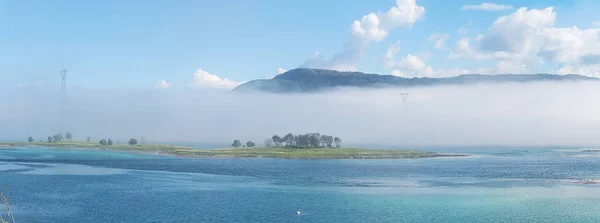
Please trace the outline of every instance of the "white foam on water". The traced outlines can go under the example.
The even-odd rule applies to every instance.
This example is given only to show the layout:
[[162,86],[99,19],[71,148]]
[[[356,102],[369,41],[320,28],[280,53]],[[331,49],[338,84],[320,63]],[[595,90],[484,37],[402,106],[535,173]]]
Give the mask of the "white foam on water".
[[31,168],[26,166],[10,163],[4,163],[0,162],[0,171],[4,171],[19,170],[29,169]]
[[47,167],[41,168],[37,168],[33,170],[24,172],[21,174],[46,175],[109,175],[124,174],[128,172],[127,170],[121,169],[108,168],[100,167],[95,167],[82,165],[72,164],[52,164]]

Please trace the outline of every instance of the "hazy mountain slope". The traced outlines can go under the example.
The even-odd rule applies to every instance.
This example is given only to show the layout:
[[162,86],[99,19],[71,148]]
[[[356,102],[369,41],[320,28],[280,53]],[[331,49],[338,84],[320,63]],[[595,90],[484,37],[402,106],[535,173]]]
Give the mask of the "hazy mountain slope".
[[370,88],[393,87],[408,87],[417,86],[440,85],[448,84],[461,85],[483,83],[529,82],[548,81],[569,81],[600,80],[600,79],[578,75],[527,74],[519,74],[483,75],[473,74],[444,78],[406,78],[389,75],[368,74],[359,72],[341,72],[332,70],[318,69],[298,68],[286,72],[271,79],[254,80],[243,84],[234,89],[234,91],[256,91],[278,93],[307,92],[315,92],[340,87],[361,87]]

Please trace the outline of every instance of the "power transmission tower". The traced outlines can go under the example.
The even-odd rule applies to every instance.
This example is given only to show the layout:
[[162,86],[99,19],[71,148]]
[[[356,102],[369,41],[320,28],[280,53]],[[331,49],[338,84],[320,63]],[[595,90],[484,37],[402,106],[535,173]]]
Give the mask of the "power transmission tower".
[[61,131],[61,132],[65,131],[65,114],[67,98],[66,91],[66,87],[67,89],[66,83],[67,69],[65,68],[60,71],[60,73],[62,78],[61,87],[61,96],[60,119],[60,127],[59,131]]
[[65,68],[63,69],[62,69],[60,73],[61,73],[62,78],[61,93],[63,97],[66,95],[66,83],[67,69]]
[[401,93],[401,95],[404,101],[406,101],[407,98],[409,94],[407,93]]

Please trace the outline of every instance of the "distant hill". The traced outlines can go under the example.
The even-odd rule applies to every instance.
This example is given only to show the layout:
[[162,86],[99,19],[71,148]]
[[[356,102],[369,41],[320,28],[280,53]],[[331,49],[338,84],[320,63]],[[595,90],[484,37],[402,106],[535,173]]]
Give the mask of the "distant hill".
[[360,72],[343,72],[331,70],[302,68],[290,70],[271,79],[265,79],[249,81],[233,89],[233,91],[255,91],[277,93],[312,92],[316,92],[335,88],[344,87],[378,88],[391,87],[408,87],[421,86],[444,85],[463,85],[483,83],[501,83],[518,82],[522,83],[546,81],[556,82],[600,80],[596,78],[578,75],[531,74],[511,74],[489,75],[471,74],[445,78],[405,78],[396,76],[388,75],[368,74]]

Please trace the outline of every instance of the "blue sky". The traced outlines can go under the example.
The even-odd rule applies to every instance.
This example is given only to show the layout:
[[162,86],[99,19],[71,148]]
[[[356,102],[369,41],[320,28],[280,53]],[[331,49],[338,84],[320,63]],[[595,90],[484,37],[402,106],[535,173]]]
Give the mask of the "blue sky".
[[[600,15],[593,11],[600,7],[600,3],[589,0],[566,1],[562,0],[497,1],[487,2],[499,6],[496,11],[481,5],[485,1],[400,0],[350,1],[346,0],[306,1],[249,0],[229,1],[144,1],[138,0],[78,1],[72,0],[42,1],[0,0],[0,74],[4,77],[0,86],[12,86],[36,83],[60,86],[59,71],[65,66],[69,71],[69,84],[92,88],[134,87],[154,87],[164,80],[167,84],[162,87],[187,87],[191,85],[203,87],[223,86],[227,88],[244,81],[277,75],[279,67],[287,70],[302,66],[333,69],[343,66],[332,60],[324,63],[304,63],[319,51],[323,57],[313,59],[326,61],[337,53],[344,54],[343,45],[350,42],[359,52],[353,52],[352,61],[345,61],[342,70],[356,70],[370,73],[391,74],[408,77],[430,76],[434,77],[451,76],[467,73],[577,73],[593,76],[600,75],[600,53],[595,53],[600,47]],[[367,28],[362,17],[371,13],[379,19],[386,34],[375,37],[356,37],[350,28],[355,20]],[[393,7],[400,9],[423,9],[422,13],[402,21],[385,21],[387,12]],[[384,57],[397,42],[399,48],[390,58]],[[457,43],[462,40],[469,43],[467,48],[459,48]],[[505,22],[494,26],[500,16],[506,16]],[[440,47],[436,47],[436,40],[445,39]],[[469,4],[473,10],[460,10]],[[528,7],[520,12],[519,7]]]

